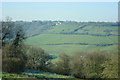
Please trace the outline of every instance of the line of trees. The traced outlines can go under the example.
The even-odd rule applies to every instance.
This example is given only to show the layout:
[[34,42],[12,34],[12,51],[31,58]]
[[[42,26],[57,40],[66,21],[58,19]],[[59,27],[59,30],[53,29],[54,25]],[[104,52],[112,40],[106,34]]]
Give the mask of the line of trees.
[[15,25],[13,21],[12,22],[10,17],[7,17],[6,21],[2,21],[1,24],[2,22],[2,39],[1,37],[2,43],[2,64],[3,62],[2,66],[2,70],[6,72],[15,73],[19,73],[23,71],[25,66],[26,60],[27,62],[27,57],[25,53],[26,53],[25,49],[24,48],[24,42],[23,44],[24,37],[24,33],[22,29],[22,26],[18,25]]
[[64,53],[60,55],[58,60],[55,62],[51,62],[51,59],[53,59],[53,56],[51,56],[45,53],[43,49],[40,48],[27,45],[24,44],[24,31],[22,30],[22,26],[18,25],[15,25],[13,21],[10,20],[12,19],[8,17],[6,21],[2,21],[2,35],[1,39],[2,45],[2,68],[4,72],[15,73],[20,73],[24,71],[26,69],[42,70],[43,71],[55,73],[60,74],[73,76],[79,78],[84,78],[82,79],[89,78],[118,78],[118,52],[103,52],[99,51],[93,52],[83,52],[75,54],[71,56],[68,55]]
[[1,21],[0,23],[1,23],[2,30],[1,35],[2,33],[1,39],[2,45],[1,50],[2,48],[2,68],[3,72],[14,73],[20,73],[24,71],[26,69],[31,69],[47,71],[49,69],[50,59],[52,59],[52,56],[49,55],[45,53],[43,49],[27,45],[24,44],[25,34],[23,30],[22,25],[17,24],[17,25],[14,23],[10,17],[7,17],[5,21]]
[[95,52],[90,52],[86,53],[88,52],[77,53],[72,56],[70,56],[66,54],[61,54],[60,58],[59,59],[59,60],[54,63],[54,66],[52,66],[53,72],[60,74],[66,75],[70,75],[78,78],[84,78],[82,79],[89,78],[118,78],[118,52],[114,52],[112,53],[108,52],[94,51]]
[[2,42],[2,68],[3,72],[15,73],[19,73],[23,72],[26,68],[29,69],[44,70],[44,71],[47,70],[48,64],[50,64],[49,59],[52,58],[51,56],[47,54],[40,48],[29,46],[25,45],[24,43],[25,35],[21,25],[17,24],[16,26],[15,24],[10,17],[7,17],[5,21],[0,22],[2,24],[1,27],[2,25],[2,30],[1,34],[2,34],[1,38]]

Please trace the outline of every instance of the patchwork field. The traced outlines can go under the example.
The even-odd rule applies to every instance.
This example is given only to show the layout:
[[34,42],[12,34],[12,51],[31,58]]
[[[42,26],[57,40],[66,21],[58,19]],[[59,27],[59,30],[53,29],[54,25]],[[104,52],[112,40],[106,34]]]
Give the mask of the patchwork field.
[[[88,22],[70,22],[72,21],[55,22],[49,21],[43,22],[38,21],[38,22],[21,22],[21,26],[24,23],[24,27],[23,28],[25,32],[25,37],[23,34],[19,35],[19,33],[18,33],[11,35],[13,38],[13,44],[14,45],[3,48],[5,50],[4,52],[5,57],[3,57],[3,60],[5,64],[5,67],[3,67],[4,71],[6,69],[7,71],[0,74],[0,78],[2,76],[4,79],[9,78],[24,78],[45,79],[49,79],[53,78],[57,80],[57,78],[62,78],[61,80],[65,79],[72,80],[78,80],[86,78],[101,77],[102,74],[104,78],[105,76],[111,72],[109,72],[106,73],[106,69],[110,67],[105,67],[112,63],[113,66],[114,64],[117,71],[117,62],[114,62],[114,60],[117,61],[116,55],[118,48],[118,36],[120,36],[118,33],[118,28],[117,23],[106,23],[102,22],[100,23],[92,22],[94,23]],[[23,47],[18,45],[21,42],[17,42],[17,40],[22,40],[20,39],[24,37],[25,41],[24,39],[25,44]],[[20,54],[20,58],[18,57],[14,54],[20,53],[23,54],[23,48],[24,48],[27,54],[22,56]],[[39,70],[40,72],[33,73],[32,71],[27,72],[22,70],[23,69]],[[18,68],[20,68],[21,66],[21,74],[17,74],[20,72],[17,72]],[[11,67],[11,62],[9,61],[13,61],[13,66]],[[9,73],[10,72],[12,72],[12,69],[16,74]],[[113,75],[113,76],[117,77],[117,74]],[[6,59],[6,54],[8,54],[8,56]],[[23,65],[24,63],[25,67],[19,65]],[[109,62],[111,62],[109,64],[105,64]],[[7,65],[10,65],[8,69]],[[111,73],[110,76],[115,73]],[[110,68],[111,69],[107,71],[111,71],[112,69]],[[16,37],[14,41],[14,39],[15,35]],[[106,52],[101,52],[103,51],[108,51]],[[15,49],[16,48],[15,52],[13,49]],[[68,55],[72,55],[73,56],[68,56]],[[15,27],[15,31],[17,30]],[[18,37],[22,35],[22,37]],[[14,57],[12,56],[14,55],[16,56]],[[111,54],[107,53],[110,52]],[[104,70],[101,69],[105,68]],[[97,62],[100,61],[100,63]],[[0,52],[1,54],[1,49]],[[13,52],[10,51],[12,50]],[[62,53],[67,53],[65,54]],[[27,56],[27,61],[26,59]],[[24,58],[25,60],[22,59]],[[13,68],[15,69],[14,71]],[[79,79],[76,78],[81,78]],[[113,61],[112,60],[113,57]]]
[[97,50],[104,51],[113,51],[117,50],[118,40],[118,27],[114,26],[93,26],[83,25],[79,26],[75,24],[74,25],[66,24],[68,25],[63,24],[59,24],[59,25],[54,26],[54,28],[48,30],[44,33],[34,36],[27,38],[25,42],[27,44],[35,46],[40,47],[45,50],[45,52],[50,54],[57,55],[61,54],[62,53],[73,54],[78,52],[93,51]]

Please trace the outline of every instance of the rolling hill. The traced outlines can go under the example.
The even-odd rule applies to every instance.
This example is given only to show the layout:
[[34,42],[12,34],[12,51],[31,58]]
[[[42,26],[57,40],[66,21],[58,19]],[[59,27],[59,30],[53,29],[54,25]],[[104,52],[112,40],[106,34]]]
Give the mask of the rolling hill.
[[[62,53],[72,54],[74,53],[88,51],[100,50],[103,51],[112,51],[117,50],[118,42],[118,28],[117,23],[107,22],[83,22],[65,21],[54,21],[49,22],[49,21],[45,24],[43,20],[44,25],[44,29],[39,27],[36,27],[32,26],[32,31],[28,28],[26,33],[28,34],[31,33],[32,35],[27,37],[27,39],[25,41],[26,44],[37,46],[42,48],[46,51],[44,52],[55,55],[58,55]],[[36,22],[39,23],[39,22],[40,21]],[[51,24],[53,25],[50,25]]]

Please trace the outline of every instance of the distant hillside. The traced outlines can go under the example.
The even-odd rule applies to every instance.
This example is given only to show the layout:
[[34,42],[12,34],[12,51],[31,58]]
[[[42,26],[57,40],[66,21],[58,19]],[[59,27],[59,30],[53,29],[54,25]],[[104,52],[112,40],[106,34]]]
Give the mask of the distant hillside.
[[[108,51],[112,51],[117,50],[118,40],[118,27],[117,23],[111,22],[83,22],[65,21],[35,21],[37,22],[28,22],[25,24],[31,23],[31,25],[26,26],[30,28],[26,28],[27,38],[25,42],[26,42],[26,44],[32,45],[40,47],[44,49],[46,53],[58,55],[62,53],[72,54],[75,53],[85,51],[92,51],[97,50]],[[43,25],[39,26],[36,24],[41,24]],[[34,27],[33,24],[33,23],[36,25]],[[25,25],[24,26],[25,28]]]
[[81,34],[86,35],[101,36],[108,36],[112,35],[117,36],[118,34],[118,24],[114,22],[83,22],[67,21],[34,21],[30,22],[24,21],[16,21],[15,24],[17,24],[22,25],[24,30],[26,33],[26,37],[29,37],[45,33],[53,33],[68,34]]

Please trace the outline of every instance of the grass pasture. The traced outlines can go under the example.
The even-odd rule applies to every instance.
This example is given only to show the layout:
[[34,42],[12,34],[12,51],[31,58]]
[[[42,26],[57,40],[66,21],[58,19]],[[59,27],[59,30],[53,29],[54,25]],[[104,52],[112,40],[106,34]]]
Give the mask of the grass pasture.
[[58,55],[62,53],[72,54],[74,53],[88,51],[100,50],[103,51],[112,51],[117,50],[118,38],[118,26],[114,26],[106,25],[107,26],[100,25],[96,25],[96,23],[95,23],[91,25],[84,23],[79,24],[75,23],[62,23],[55,26],[51,29],[47,30],[46,32],[39,35],[33,36],[26,39],[25,43],[31,45],[43,48],[45,51],[46,52],[50,54]]
[[80,79],[69,76],[61,75],[49,73],[24,73],[20,74],[8,73],[2,73],[2,79],[5,80],[41,80],[46,79],[59,80],[82,80],[84,79]]
[[[117,38],[119,37],[115,36],[99,36],[83,35],[73,35],[57,34],[40,34],[40,35],[28,38],[25,42],[27,44],[43,48],[47,53],[57,55],[61,53],[65,53],[70,54],[84,51],[97,50],[104,50],[108,51],[112,50],[111,51],[115,49],[117,49]],[[97,44],[114,44],[110,46],[97,46]],[[82,44],[79,44],[80,43]]]

